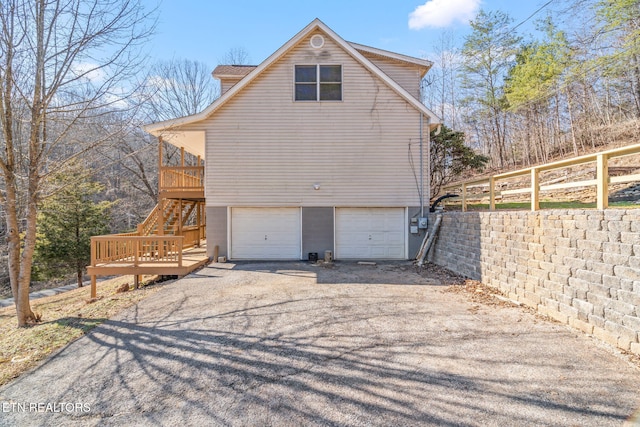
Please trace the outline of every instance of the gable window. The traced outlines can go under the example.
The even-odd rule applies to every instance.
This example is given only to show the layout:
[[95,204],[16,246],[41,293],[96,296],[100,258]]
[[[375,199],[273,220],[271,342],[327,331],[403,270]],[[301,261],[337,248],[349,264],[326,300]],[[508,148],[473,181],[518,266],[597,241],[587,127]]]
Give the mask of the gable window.
[[295,101],[342,101],[342,69],[341,65],[295,65]]

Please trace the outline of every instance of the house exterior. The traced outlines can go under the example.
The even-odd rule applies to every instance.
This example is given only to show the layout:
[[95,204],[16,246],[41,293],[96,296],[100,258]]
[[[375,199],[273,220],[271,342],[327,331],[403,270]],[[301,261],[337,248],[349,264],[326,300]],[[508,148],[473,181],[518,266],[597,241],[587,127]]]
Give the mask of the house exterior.
[[428,202],[428,179],[421,180],[420,166],[423,159],[425,177],[430,130],[438,126],[440,120],[420,102],[420,81],[432,64],[428,61],[347,42],[319,20],[314,20],[259,66],[219,66],[212,74],[221,81],[222,96],[200,114],[147,125],[144,130],[203,159],[207,246],[210,256],[216,254],[232,260],[307,259],[310,253],[318,253],[321,259],[326,251],[332,251],[335,259],[409,259],[415,256],[425,231],[417,225],[421,209],[421,186]]

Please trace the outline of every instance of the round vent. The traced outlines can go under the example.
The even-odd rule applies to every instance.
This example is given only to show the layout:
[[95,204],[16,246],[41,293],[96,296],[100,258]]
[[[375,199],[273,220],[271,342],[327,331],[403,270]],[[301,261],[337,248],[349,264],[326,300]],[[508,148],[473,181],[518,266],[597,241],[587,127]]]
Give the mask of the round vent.
[[310,45],[314,48],[318,49],[322,47],[323,47],[325,41],[323,36],[318,34],[311,36],[310,43]]

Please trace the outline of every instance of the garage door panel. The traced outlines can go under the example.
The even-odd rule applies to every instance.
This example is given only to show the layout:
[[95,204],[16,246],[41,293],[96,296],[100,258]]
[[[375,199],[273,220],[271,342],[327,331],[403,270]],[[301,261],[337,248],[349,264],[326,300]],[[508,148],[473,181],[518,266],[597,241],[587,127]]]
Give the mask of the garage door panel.
[[391,245],[404,245],[404,233],[396,232],[389,232],[386,236],[387,242]]
[[232,208],[231,259],[299,259],[301,254],[300,229],[300,208]]
[[336,208],[336,258],[345,259],[406,259],[405,248],[405,208]]

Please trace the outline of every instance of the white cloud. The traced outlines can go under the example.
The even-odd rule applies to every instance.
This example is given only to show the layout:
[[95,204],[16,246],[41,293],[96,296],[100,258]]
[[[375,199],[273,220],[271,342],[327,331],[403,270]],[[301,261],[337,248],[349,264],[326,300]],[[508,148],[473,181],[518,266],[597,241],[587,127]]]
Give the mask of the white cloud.
[[437,28],[445,28],[456,22],[467,24],[470,20],[474,18],[480,6],[481,0],[429,0],[424,4],[417,7],[409,16],[409,28],[416,30],[422,29],[426,27]]
[[72,67],[72,71],[77,77],[81,77],[80,76],[90,82],[100,83],[105,80],[106,76],[105,69],[97,64],[88,62],[77,62]]

